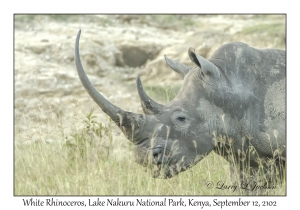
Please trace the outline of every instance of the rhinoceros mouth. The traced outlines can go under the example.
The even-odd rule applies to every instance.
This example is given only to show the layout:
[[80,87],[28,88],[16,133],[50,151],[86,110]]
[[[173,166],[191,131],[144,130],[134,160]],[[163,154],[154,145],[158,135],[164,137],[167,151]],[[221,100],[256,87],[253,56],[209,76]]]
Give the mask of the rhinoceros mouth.
[[165,179],[171,178],[177,175],[181,172],[185,171],[189,168],[191,168],[194,164],[195,160],[190,160],[190,161],[186,159],[186,156],[173,150],[167,146],[165,145],[159,144],[151,148],[148,148],[147,153],[147,157],[148,157],[146,166],[151,170],[153,179],[154,178]]
[[153,177],[156,178],[160,178],[164,179],[166,178],[170,178],[178,174],[180,171],[176,172],[178,171],[173,170],[173,166],[174,159],[172,158],[172,154],[170,150],[166,149],[163,145],[159,145],[154,146],[156,147],[148,148],[145,156],[140,160],[145,160],[139,163],[141,164],[141,165],[150,169]]

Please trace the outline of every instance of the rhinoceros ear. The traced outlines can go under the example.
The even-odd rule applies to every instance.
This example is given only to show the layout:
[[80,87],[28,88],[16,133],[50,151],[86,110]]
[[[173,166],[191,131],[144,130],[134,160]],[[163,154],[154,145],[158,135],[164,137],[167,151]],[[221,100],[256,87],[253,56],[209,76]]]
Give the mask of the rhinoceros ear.
[[189,71],[192,67],[190,67],[184,64],[170,59],[165,55],[164,55],[166,62],[169,66],[172,69],[177,73],[178,73],[182,80],[185,76]]
[[195,49],[193,48],[189,48],[188,53],[190,58],[195,64],[201,68],[201,71],[199,72],[201,76],[201,77],[206,78],[204,77],[209,77],[213,79],[219,79],[221,75],[219,70],[216,65],[213,64],[213,63],[199,55],[195,53]]

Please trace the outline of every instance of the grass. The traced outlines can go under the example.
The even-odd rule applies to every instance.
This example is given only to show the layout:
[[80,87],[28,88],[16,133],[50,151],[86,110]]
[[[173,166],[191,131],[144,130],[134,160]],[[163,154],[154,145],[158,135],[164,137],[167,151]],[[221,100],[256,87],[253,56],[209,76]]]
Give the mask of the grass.
[[259,33],[263,33],[268,34],[266,35],[270,37],[275,36],[281,36],[279,37],[285,36],[285,24],[283,23],[272,23],[268,24],[259,24],[249,27],[245,28],[240,32],[244,34]]
[[189,30],[193,30],[193,28],[197,22],[197,18],[196,20],[197,15],[178,15],[170,14],[166,15],[150,15],[149,17],[150,21],[148,21],[149,25],[159,28],[170,30],[176,30],[180,31],[184,30],[188,31]]
[[166,103],[172,100],[176,95],[179,91],[181,87],[180,85],[169,85],[165,87],[163,86],[144,85],[144,89],[145,91],[153,100],[163,102],[161,103]]
[[[57,141],[50,144],[40,140],[30,144],[23,144],[16,142],[15,147],[15,173],[14,194],[17,195],[243,195],[249,192],[239,188],[233,189],[236,184],[231,177],[228,163],[225,159],[213,152],[192,168],[184,172],[173,178],[165,180],[152,178],[150,171],[134,162],[133,153],[133,145],[129,143],[123,136],[119,137],[114,135],[114,129],[117,129],[109,119],[104,123],[99,121],[97,117],[91,112],[84,117],[83,128],[64,141]],[[273,195],[285,195],[285,183],[281,186],[276,186],[276,190],[270,190],[269,193]],[[209,183],[213,183],[212,189]],[[218,138],[220,142],[223,138]]]
[[[83,157],[77,152],[77,158],[70,157],[70,148],[59,144],[46,144],[39,142],[28,145],[16,145],[15,152],[15,195],[212,195],[225,195],[233,193],[225,190],[212,190],[206,188],[206,181],[212,181],[216,182],[220,180],[230,183],[230,180],[224,178],[222,174],[228,174],[228,168],[222,159],[213,154],[205,159],[199,164],[185,173],[181,173],[179,176],[166,180],[156,179],[152,178],[150,172],[135,163],[131,154],[126,158],[103,155],[108,153],[105,148],[84,147],[88,153]],[[212,168],[213,165],[217,166]]]
[[[258,42],[268,42],[272,43],[273,47],[285,48],[286,40],[286,27],[284,23],[280,23],[277,22],[273,23],[264,23],[258,24],[248,27],[245,28],[236,35],[246,38],[247,36],[252,37],[259,37],[259,39],[254,39]],[[273,41],[269,40],[273,39]]]

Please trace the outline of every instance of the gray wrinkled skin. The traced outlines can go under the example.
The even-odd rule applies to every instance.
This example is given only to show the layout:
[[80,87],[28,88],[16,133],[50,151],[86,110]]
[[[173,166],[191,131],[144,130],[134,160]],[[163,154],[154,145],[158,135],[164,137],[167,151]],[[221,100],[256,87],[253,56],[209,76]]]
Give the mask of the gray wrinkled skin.
[[[120,128],[126,136],[135,146],[134,152],[136,162],[144,166],[150,166],[153,170],[153,177],[170,178],[193,166],[221,144],[214,138],[221,135],[231,139],[233,151],[236,156],[241,151],[247,151],[250,145],[254,147],[258,156],[262,158],[272,158],[275,150],[285,157],[286,153],[285,112],[286,73],[285,60],[285,51],[274,49],[259,50],[240,42],[229,43],[222,46],[207,60],[195,53],[191,47],[188,53],[195,66],[190,67],[165,57],[167,64],[184,79],[183,85],[176,97],[166,105],[161,105],[150,99],[144,91],[139,76],[137,80],[137,87],[143,109],[145,114],[137,114],[125,111],[112,104],[101,95],[92,85],[85,74],[80,61],[79,48],[80,30],[75,45],[75,60],[78,73],[82,83],[90,95],[105,113],[109,115]],[[257,168],[257,163],[250,157],[250,167]]]

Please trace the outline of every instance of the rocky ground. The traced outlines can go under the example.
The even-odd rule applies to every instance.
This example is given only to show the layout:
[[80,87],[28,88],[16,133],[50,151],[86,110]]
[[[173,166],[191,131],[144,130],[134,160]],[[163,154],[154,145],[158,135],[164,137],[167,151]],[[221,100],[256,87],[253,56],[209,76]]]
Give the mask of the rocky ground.
[[[136,112],[142,112],[135,86],[135,79],[139,74],[143,83],[151,87],[181,84],[176,74],[169,69],[165,63],[163,54],[167,54],[169,58],[191,65],[187,52],[189,47],[194,47],[197,53],[207,58],[222,44],[234,41],[241,41],[257,48],[278,48],[285,49],[285,15],[279,15],[121,15],[15,15],[15,62],[14,66],[15,102],[15,141],[21,143],[39,140],[48,142],[62,140],[75,132],[83,126],[82,118],[93,107],[100,120],[106,122],[107,118],[86,93],[79,80],[74,63],[74,44],[77,33],[81,28],[80,52],[83,65],[90,79],[96,88],[115,104],[126,110]],[[118,128],[115,134],[119,135]]]

